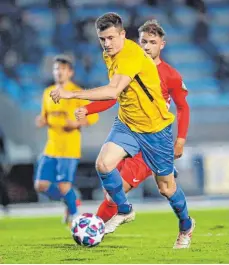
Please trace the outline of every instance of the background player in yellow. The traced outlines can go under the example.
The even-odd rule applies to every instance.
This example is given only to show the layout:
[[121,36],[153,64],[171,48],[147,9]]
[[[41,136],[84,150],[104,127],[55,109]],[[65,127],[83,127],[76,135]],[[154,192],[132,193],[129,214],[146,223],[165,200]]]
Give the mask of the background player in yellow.
[[72,187],[81,154],[81,136],[80,127],[91,125],[98,121],[98,115],[91,115],[86,119],[79,121],[75,120],[74,112],[75,108],[86,105],[90,101],[79,99],[74,99],[69,101],[65,100],[61,101],[60,104],[54,104],[49,95],[54,88],[59,87],[66,91],[81,91],[81,88],[72,82],[71,79],[74,73],[71,59],[63,54],[54,58],[53,71],[53,76],[55,81],[54,85],[49,87],[44,91],[43,96],[42,109],[41,113],[36,119],[36,123],[37,127],[48,126],[48,139],[42,156],[39,162],[35,178],[35,187],[38,192],[42,192],[52,199],[56,200],[63,199],[68,209],[65,218],[66,222],[70,221],[77,214],[76,195]]
[[114,13],[107,13],[97,19],[96,24],[97,33],[104,51],[104,59],[106,63],[110,80],[109,84],[101,87],[88,90],[71,92],[58,89],[53,90],[50,94],[56,104],[62,98],[77,98],[95,100],[118,99],[120,105],[118,114],[111,131],[103,146],[97,159],[96,166],[98,174],[102,182],[104,188],[118,206],[118,214],[108,221],[107,225],[115,228],[121,224],[131,221],[135,218],[134,212],[126,197],[122,187],[122,181],[119,173],[116,168],[119,162],[126,156],[135,156],[140,150],[145,161],[157,177],[157,183],[161,194],[166,197],[179,220],[179,238],[181,238],[182,244],[175,243],[174,248],[186,248],[190,246],[192,232],[195,226],[195,221],[189,217],[186,202],[185,196],[181,188],[177,186],[174,177],[174,153],[173,140],[171,126],[174,120],[174,115],[168,111],[166,104],[161,91],[159,75],[155,64],[151,58],[135,43],[125,38],[125,32],[120,16]]

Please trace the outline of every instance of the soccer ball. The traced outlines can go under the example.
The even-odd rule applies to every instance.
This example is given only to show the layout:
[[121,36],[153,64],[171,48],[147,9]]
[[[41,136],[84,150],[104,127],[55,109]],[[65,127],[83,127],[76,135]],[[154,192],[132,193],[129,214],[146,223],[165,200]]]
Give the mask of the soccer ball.
[[98,245],[103,239],[105,231],[105,225],[102,219],[99,217],[91,213],[85,213],[73,219],[71,231],[73,238],[77,244],[82,246],[91,247]]

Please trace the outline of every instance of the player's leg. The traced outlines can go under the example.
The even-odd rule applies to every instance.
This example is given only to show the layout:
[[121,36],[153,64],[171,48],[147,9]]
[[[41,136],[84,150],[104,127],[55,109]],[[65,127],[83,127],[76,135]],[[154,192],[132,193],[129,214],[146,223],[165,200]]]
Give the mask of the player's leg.
[[129,128],[118,119],[116,119],[111,131],[106,141],[101,150],[96,162],[96,169],[102,183],[103,188],[105,189],[112,199],[118,206],[118,213],[122,214],[126,214],[131,213],[132,207],[129,203],[123,190],[122,180],[119,172],[117,168],[116,168],[120,161],[129,154],[130,156],[134,156],[138,153],[140,148],[137,142],[134,138]]
[[104,145],[103,146],[96,162],[96,167],[97,171],[102,183],[103,188],[105,189],[112,199],[117,205],[118,209],[118,214],[113,217],[110,221],[116,227],[123,223],[131,221],[136,217],[132,209],[132,205],[128,201],[124,192],[123,187],[122,180],[119,172],[116,167],[121,160],[128,154],[132,156],[138,153],[140,148],[132,133],[127,126],[117,119],[116,120],[110,133]]
[[174,175],[173,173],[167,176],[156,176],[156,180],[159,191],[161,195],[167,198],[174,212],[179,220],[179,234],[177,239],[174,245],[174,248],[187,248],[190,246],[192,233],[195,227],[195,223],[194,219],[190,218],[189,215],[185,195],[181,188],[177,185],[175,181]]
[[38,165],[35,176],[35,182],[34,187],[37,192],[41,192],[47,196],[52,200],[60,200],[61,198],[61,194],[56,184],[55,185],[56,169],[57,163],[56,158],[54,158],[46,156],[42,156],[40,160],[38,161]]
[[194,226],[194,222],[189,218],[187,206],[186,199],[182,190],[180,187],[177,187],[174,177],[174,153],[173,140],[171,126],[167,126],[164,130],[154,134],[141,134],[135,135],[137,136],[142,148],[143,157],[146,162],[155,174],[158,187],[161,194],[168,199],[171,206],[173,210],[177,216],[179,220],[180,234],[184,240],[182,242],[182,247],[189,247],[191,238],[189,236],[192,231]]
[[71,222],[76,216],[78,212],[77,207],[76,198],[77,200],[76,194],[72,186],[74,180],[76,175],[77,168],[78,168],[79,161],[78,159],[58,158],[56,182],[58,183],[58,185],[59,189],[66,205],[68,209],[65,219],[66,219],[66,222]]
[[[123,160],[118,166],[118,168],[122,177],[124,190],[127,193],[134,188],[137,188],[139,184],[143,182],[146,178],[152,175],[152,171],[151,170],[145,163],[142,157],[141,153],[138,154],[132,158],[133,157],[129,157]],[[109,226],[110,222],[107,222],[106,225],[105,234],[110,233],[115,231],[116,227],[113,226],[112,223]],[[106,210],[107,216],[112,217],[112,210],[114,215],[115,213],[113,208],[108,208],[108,206]]]
[[[127,193],[133,188],[135,188],[141,183],[149,176],[153,174],[151,170],[145,163],[142,157],[141,153],[140,153],[135,156],[124,159],[118,164],[117,168],[119,171],[122,178],[124,191]],[[106,198],[106,195],[105,198],[98,210],[97,215],[99,216],[106,222],[117,213],[117,206],[113,201]]]
[[[100,205],[97,211],[96,215],[100,217],[105,222],[109,221],[112,217],[118,213],[118,208],[116,204],[115,204],[111,198],[104,189],[105,196],[103,197],[105,197],[103,201]],[[123,188],[126,194],[127,193],[132,189],[132,188],[130,184],[128,183],[123,179],[122,180],[123,184]]]
[[103,146],[99,155],[96,162],[96,168],[99,176],[102,182],[104,188],[111,197],[113,201],[117,204],[119,212],[124,214],[131,212],[131,206],[128,201],[123,190],[122,180],[119,172],[116,167],[117,165],[127,154],[124,149],[120,146],[112,142],[106,142]]

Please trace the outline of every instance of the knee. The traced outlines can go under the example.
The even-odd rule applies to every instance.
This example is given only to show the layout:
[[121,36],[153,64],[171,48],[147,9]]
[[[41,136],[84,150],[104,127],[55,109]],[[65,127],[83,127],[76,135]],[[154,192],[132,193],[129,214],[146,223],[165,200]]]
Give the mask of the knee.
[[170,183],[170,185],[167,184],[169,183],[163,183],[158,185],[158,189],[161,195],[167,198],[169,198],[175,193],[176,189],[176,183],[174,182],[175,183]]
[[65,183],[58,183],[58,187],[61,194],[63,195],[67,194],[70,189],[71,189],[72,185],[72,184],[68,182],[63,182]]
[[46,181],[36,181],[34,185],[35,190],[38,192],[43,192],[47,191],[48,187],[49,189],[50,182]]
[[101,173],[104,174],[111,172],[115,167],[114,167],[112,163],[105,159],[99,158],[96,161],[96,170]]
[[162,196],[167,197],[168,197],[169,192],[170,193],[168,188],[166,187],[161,186],[163,187],[158,187],[159,192]]

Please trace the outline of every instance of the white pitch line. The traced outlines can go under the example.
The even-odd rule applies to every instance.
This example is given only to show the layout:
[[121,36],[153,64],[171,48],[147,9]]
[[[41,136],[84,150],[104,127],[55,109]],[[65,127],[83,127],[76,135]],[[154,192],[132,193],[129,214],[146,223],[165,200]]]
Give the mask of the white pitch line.
[[211,233],[206,233],[208,234],[195,234],[195,236],[204,237],[213,237],[211,236],[222,237],[227,236],[228,238],[229,234],[225,233],[219,233],[215,234]]

